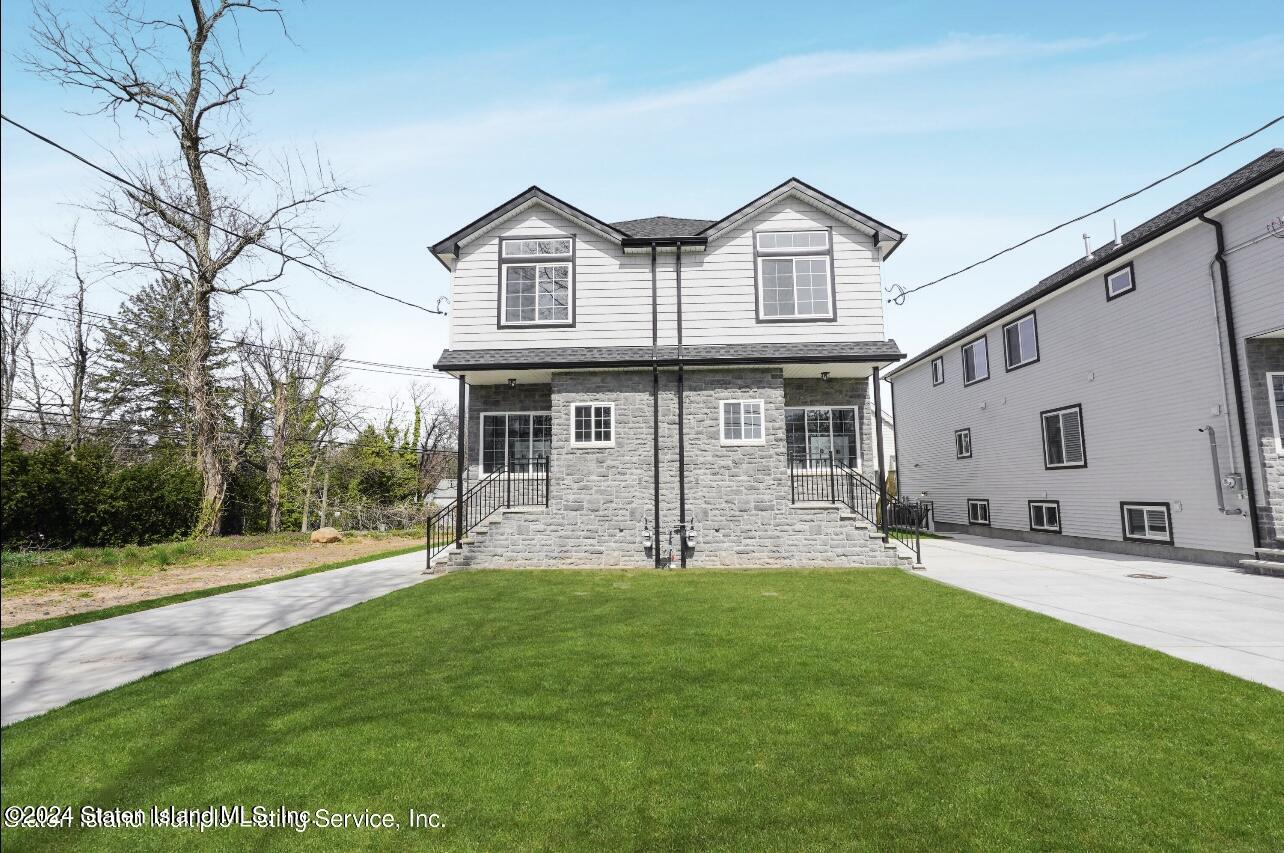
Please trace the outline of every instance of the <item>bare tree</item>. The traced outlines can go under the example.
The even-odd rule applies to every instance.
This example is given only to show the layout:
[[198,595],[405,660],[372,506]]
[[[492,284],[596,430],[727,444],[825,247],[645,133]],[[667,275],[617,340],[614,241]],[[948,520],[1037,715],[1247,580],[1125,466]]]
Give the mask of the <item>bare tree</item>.
[[449,399],[438,395],[431,385],[417,382],[411,385],[410,396],[415,412],[415,440],[419,454],[419,487],[422,496],[432,492],[454,463],[453,452],[457,436],[458,414],[455,406]]
[[38,279],[32,275],[16,275],[11,273],[0,275],[0,430],[7,429],[10,423],[11,407],[15,399],[21,369],[28,361],[31,334],[52,290],[51,281]]
[[59,355],[54,364],[62,369],[67,398],[64,403],[66,414],[69,443],[74,454],[84,437],[86,390],[92,362],[95,357],[92,328],[87,320],[85,303],[88,290],[93,283],[82,266],[74,230],[68,242],[54,241],[67,252],[73,287],[69,295],[69,316],[63,325],[58,340]]
[[66,87],[83,90],[97,101],[97,111],[118,118],[124,112],[172,137],[173,149],[155,160],[118,166],[138,189],[113,186],[103,194],[97,207],[106,221],[136,239],[137,251],[117,258],[119,268],[177,276],[187,283],[192,301],[192,333],[187,365],[195,455],[204,481],[198,534],[219,533],[227,476],[226,448],[220,448],[220,415],[211,363],[211,303],[220,298],[274,289],[293,262],[328,271],[324,250],[332,233],[317,226],[313,217],[318,205],[346,191],[317,158],[307,162],[300,156],[267,159],[250,151],[243,99],[255,93],[254,64],[237,71],[224,44],[240,45],[235,28],[240,15],[267,14],[284,22],[280,8],[262,0],[190,0],[190,15],[153,19],[124,1],[111,3],[80,30],[46,5],[38,5],[32,33],[37,50],[24,58],[30,68]]
[[281,529],[281,485],[286,466],[287,444],[292,441],[313,442],[319,432],[328,433],[333,430],[332,420],[321,412],[330,406],[326,392],[341,378],[338,366],[344,346],[339,340],[324,342],[316,336],[296,330],[285,339],[270,339],[259,326],[255,334],[255,342],[243,342],[244,358],[253,366],[271,406],[272,418],[272,434],[266,462],[266,477],[268,485],[268,530],[275,533]]

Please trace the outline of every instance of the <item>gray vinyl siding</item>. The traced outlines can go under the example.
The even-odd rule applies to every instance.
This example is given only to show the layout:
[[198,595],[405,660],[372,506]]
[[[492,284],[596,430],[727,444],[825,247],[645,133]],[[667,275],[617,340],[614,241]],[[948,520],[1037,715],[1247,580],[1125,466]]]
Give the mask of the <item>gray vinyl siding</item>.
[[[683,342],[689,344],[722,344],[755,342],[884,340],[879,259],[873,238],[820,212],[793,198],[766,207],[749,222],[710,242],[705,252],[683,253]],[[618,245],[539,205],[500,223],[462,247],[452,275],[451,349],[645,345],[651,337],[651,282],[649,254],[624,254]],[[757,229],[832,228],[837,321],[757,323],[752,230]],[[498,245],[502,235],[576,234],[574,327],[497,327],[499,290]],[[674,345],[676,322],[674,254],[661,252],[658,265],[660,344]]]
[[[1121,540],[1120,501],[1171,503],[1174,546],[1244,554],[1253,551],[1248,519],[1219,514],[1206,435],[1197,430],[1210,422],[1217,430],[1222,471],[1243,470],[1224,417],[1213,413],[1224,403],[1208,269],[1216,247],[1211,227],[1194,222],[1170,238],[1145,248],[1133,257],[1136,291],[1107,302],[1103,271],[1036,304],[1040,362],[1005,373],[1001,325],[1030,309],[1024,309],[987,329],[991,379],[965,388],[962,384],[960,347],[945,349],[946,384],[932,387],[930,358],[894,378],[901,493],[934,501],[938,520],[964,525],[967,498],[989,499],[993,527],[1028,531],[1027,501],[1047,498],[1060,501],[1063,535]],[[1082,404],[1087,468],[1044,470],[1040,411]],[[1258,302],[1257,312],[1280,312],[1284,297],[1267,286],[1247,289]],[[1282,241],[1274,241],[1266,259],[1257,261],[1261,275],[1278,281]],[[954,459],[953,431],[967,427],[972,431],[973,458]],[[1232,496],[1231,506],[1247,507]]]

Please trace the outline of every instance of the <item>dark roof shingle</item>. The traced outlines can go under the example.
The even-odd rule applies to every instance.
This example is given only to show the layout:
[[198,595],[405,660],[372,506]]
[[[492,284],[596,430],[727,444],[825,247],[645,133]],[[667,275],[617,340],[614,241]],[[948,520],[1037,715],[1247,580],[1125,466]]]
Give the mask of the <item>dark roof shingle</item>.
[[1262,182],[1284,172],[1284,149],[1276,147],[1227,176],[1121,235],[1119,246],[1109,244],[1062,268],[1030,288],[899,366],[889,374],[889,378],[900,373],[938,351],[973,335],[996,321],[1099,268],[1105,267],[1149,241],[1158,237]]
[[632,238],[653,239],[694,236],[712,224],[714,220],[681,218],[665,216],[655,216],[646,218],[609,223],[614,227]]
[[[809,343],[796,342],[710,345],[686,345],[682,350],[684,363],[694,365],[707,364],[751,364],[867,362],[882,363],[895,361],[905,357],[894,340]],[[606,347],[576,347],[444,350],[434,366],[438,370],[456,371],[498,369],[642,366],[652,364],[651,346],[610,346]],[[677,347],[660,346],[657,354],[661,363],[672,364],[677,361]]]

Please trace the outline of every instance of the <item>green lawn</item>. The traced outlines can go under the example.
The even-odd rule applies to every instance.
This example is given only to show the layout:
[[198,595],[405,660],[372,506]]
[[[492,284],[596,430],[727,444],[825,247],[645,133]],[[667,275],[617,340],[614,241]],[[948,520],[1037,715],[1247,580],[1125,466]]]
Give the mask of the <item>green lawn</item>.
[[442,815],[443,829],[266,831],[5,830],[5,849],[129,850],[321,848],[755,850],[842,849],[1283,849],[1284,833],[1284,694],[893,570],[845,572],[478,572],[449,575],[7,728],[3,733],[3,803],[115,806],[258,804],[313,810],[392,812],[404,825],[410,808]]

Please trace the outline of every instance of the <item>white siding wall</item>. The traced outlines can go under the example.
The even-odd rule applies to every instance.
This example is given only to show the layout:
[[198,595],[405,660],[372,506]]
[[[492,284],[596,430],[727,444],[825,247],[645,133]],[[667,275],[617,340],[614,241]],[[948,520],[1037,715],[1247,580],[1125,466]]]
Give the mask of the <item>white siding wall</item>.
[[[792,199],[771,206],[741,227],[711,242],[705,253],[683,253],[684,344],[745,343],[755,341],[829,341],[882,340],[884,336],[880,269],[873,238]],[[462,248],[452,279],[451,347],[456,349],[648,345],[651,337],[651,287],[649,254],[625,255],[611,242],[545,208],[538,206],[498,225]],[[752,229],[823,228],[833,226],[838,322],[756,323]],[[498,245],[502,235],[576,234],[575,328],[496,327],[498,291]],[[660,253],[658,279],[661,344],[676,343],[674,254]]]
[[[1102,275],[1063,290],[1036,307],[1041,361],[1006,374],[999,323],[988,330],[991,379],[963,388],[959,346],[945,350],[946,383],[933,388],[927,359],[894,379],[901,494],[912,497],[926,492],[942,522],[966,523],[966,498],[989,498],[993,526],[1028,531],[1027,500],[1047,498],[1061,501],[1063,534],[1121,540],[1119,501],[1171,502],[1175,546],[1249,554],[1252,546],[1248,519],[1219,515],[1206,435],[1197,430],[1210,422],[1217,428],[1223,472],[1237,469],[1224,419],[1212,411],[1224,402],[1207,268],[1215,250],[1212,228],[1197,223],[1134,257],[1137,290],[1107,303]],[[1083,404],[1087,468],[1044,470],[1039,412],[1076,403]],[[954,459],[953,432],[966,426],[972,429],[973,458]],[[1282,298],[1278,291],[1265,301],[1278,308]],[[1279,255],[1266,266],[1279,270]]]

